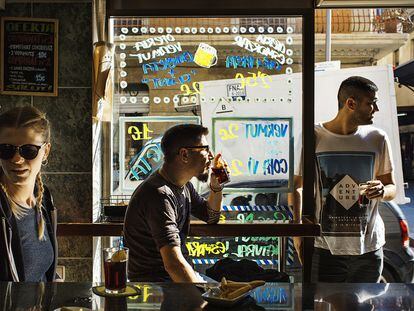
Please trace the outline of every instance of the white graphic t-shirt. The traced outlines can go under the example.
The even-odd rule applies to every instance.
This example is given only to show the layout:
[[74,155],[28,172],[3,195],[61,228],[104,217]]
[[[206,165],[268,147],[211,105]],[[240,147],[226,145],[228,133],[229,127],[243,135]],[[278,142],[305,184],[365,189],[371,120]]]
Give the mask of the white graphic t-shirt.
[[320,123],[315,126],[316,174],[315,178],[316,196],[316,221],[321,224],[321,236],[315,238],[315,247],[329,249],[333,255],[358,255],[377,250],[385,244],[385,233],[384,224],[379,212],[379,199],[369,200],[359,194],[359,184],[374,179],[378,176],[391,173],[393,169],[392,160],[388,139],[385,132],[372,126],[359,126],[355,133],[348,135],[341,135],[330,132]]

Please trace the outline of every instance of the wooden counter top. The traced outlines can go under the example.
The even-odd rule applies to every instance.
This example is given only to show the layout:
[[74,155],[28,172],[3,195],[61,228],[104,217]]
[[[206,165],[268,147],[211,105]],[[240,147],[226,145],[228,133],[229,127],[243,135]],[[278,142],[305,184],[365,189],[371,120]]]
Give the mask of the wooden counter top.
[[[214,225],[209,225],[202,221],[196,220],[191,220],[190,231],[190,236],[209,236],[213,237],[234,236],[298,236],[307,237],[320,235],[320,225],[313,223],[305,217],[301,224],[285,221],[278,221],[266,222],[256,221],[245,223],[241,223],[236,220],[227,220]],[[57,236],[118,236],[122,235],[123,223],[58,223]]]

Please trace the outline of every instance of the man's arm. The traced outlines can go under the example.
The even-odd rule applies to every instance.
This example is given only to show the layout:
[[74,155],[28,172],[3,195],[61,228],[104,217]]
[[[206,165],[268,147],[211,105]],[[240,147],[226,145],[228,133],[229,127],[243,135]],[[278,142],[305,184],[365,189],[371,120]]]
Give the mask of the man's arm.
[[222,201],[222,189],[223,187],[219,184],[216,176],[212,172],[210,179],[210,192],[207,201],[208,206],[207,210],[208,216],[208,221],[206,221],[210,224],[214,224],[218,222],[220,218],[221,209]]
[[367,191],[366,195],[368,199],[379,198],[385,201],[389,201],[395,198],[396,194],[396,187],[394,178],[393,173],[383,174],[385,175],[376,176],[377,180],[370,181],[370,186]]
[[[210,224],[214,224],[218,222],[220,218],[221,209],[222,201],[222,192],[223,186],[219,183],[218,179],[212,171],[210,177],[210,191],[209,195],[207,199],[207,205],[204,198],[203,200],[196,192],[192,186],[190,190],[192,198],[192,214]],[[213,161],[215,167],[217,165],[218,159],[222,156],[219,154],[217,154]]]
[[158,192],[148,194],[148,199],[146,203],[148,205],[146,217],[150,228],[150,233],[159,249],[160,254],[163,261],[164,268],[174,282],[196,282],[197,280],[195,273],[184,257],[180,248],[181,242],[180,234],[174,200],[172,196]]
[[204,221],[210,224],[214,224],[218,222],[220,217],[220,212],[222,197],[221,191],[215,193],[211,190],[207,200],[203,198],[196,192],[194,188],[190,185],[188,188],[190,192],[191,200],[191,214],[199,219]]
[[[293,193],[288,193],[288,204],[293,207],[293,218],[295,223],[301,223],[302,219],[302,206],[301,202],[302,186],[302,176],[295,175],[293,180],[294,184],[294,189]],[[302,237],[293,237],[294,246],[298,255],[300,263],[304,263],[303,262]]]
[[293,193],[289,193],[288,196],[288,204],[293,207],[293,217],[295,222],[301,222],[302,218],[302,206],[301,201],[302,189],[303,185],[302,176],[299,176],[295,175],[293,181],[294,185],[294,189]]
[[[211,172],[210,177],[210,190],[211,190],[208,198],[208,202],[209,208],[213,210],[213,211],[220,212],[221,208],[222,200],[222,192],[223,186],[220,184],[218,179],[214,173],[215,172]],[[218,163],[221,156],[220,152],[214,157],[213,162],[213,166],[216,167]]]
[[220,212],[221,208],[222,200],[222,192],[221,190],[216,192],[217,191],[211,190],[208,197],[207,202],[208,200],[208,205],[210,209],[216,212]]
[[183,256],[181,250],[179,246],[174,246],[166,245],[162,247],[161,246],[160,251],[165,269],[171,278],[175,282],[190,282],[195,283],[200,281],[197,277],[193,269]]

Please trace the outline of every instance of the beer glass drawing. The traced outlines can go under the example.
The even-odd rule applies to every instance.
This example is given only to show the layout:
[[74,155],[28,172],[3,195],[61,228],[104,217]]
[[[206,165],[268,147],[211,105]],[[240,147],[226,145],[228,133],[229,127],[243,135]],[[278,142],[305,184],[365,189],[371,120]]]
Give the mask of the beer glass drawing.
[[194,62],[198,65],[205,68],[209,68],[217,64],[217,50],[213,47],[205,43],[200,43],[195,54],[194,58]]
[[128,248],[122,248],[114,247],[112,248],[104,248],[103,251],[104,268],[105,280],[105,291],[111,294],[115,294],[124,292],[126,287],[127,274]]

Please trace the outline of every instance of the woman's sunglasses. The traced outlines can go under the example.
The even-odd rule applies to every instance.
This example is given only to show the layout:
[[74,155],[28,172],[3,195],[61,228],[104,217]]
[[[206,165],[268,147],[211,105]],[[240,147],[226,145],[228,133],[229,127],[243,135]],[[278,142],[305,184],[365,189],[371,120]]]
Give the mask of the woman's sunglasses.
[[22,157],[27,160],[32,160],[36,158],[40,149],[46,144],[46,142],[41,145],[40,146],[31,144],[27,144],[20,146],[16,146],[9,144],[0,144],[0,159],[4,160],[8,160],[12,158],[16,153],[18,151],[21,157]]

